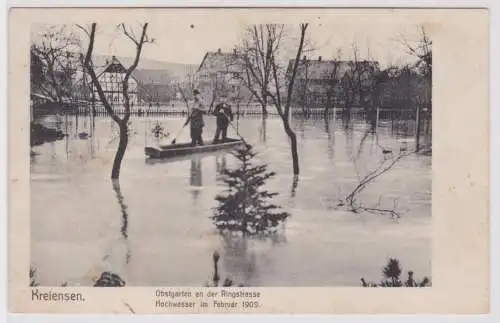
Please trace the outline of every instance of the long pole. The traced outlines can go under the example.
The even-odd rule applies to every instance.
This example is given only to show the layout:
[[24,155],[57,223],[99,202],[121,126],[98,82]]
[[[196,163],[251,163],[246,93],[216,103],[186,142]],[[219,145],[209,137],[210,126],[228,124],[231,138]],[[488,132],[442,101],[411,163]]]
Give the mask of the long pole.
[[147,147],[147,133],[149,122],[149,118],[145,119],[144,118],[144,123],[145,133],[144,137],[145,135],[145,147]]
[[237,124],[236,128],[239,132],[239,126],[240,110],[240,105],[238,100],[237,105]]

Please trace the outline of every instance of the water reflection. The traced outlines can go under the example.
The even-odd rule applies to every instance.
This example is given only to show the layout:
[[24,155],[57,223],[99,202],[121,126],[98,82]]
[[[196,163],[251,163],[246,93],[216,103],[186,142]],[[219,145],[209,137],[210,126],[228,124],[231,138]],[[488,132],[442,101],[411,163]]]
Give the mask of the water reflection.
[[[334,149],[335,143],[335,130],[332,131],[331,127],[330,126],[330,119],[326,118],[324,119],[325,127],[325,131],[327,134],[328,141],[327,144],[327,152],[329,160],[333,160],[335,155]],[[336,120],[334,114],[333,119],[333,124],[335,125]]]
[[348,109],[343,109],[342,114],[342,119],[343,127],[346,131],[347,130],[352,127],[351,116],[351,111]]
[[343,127],[345,140],[345,146],[344,144],[346,155],[348,156],[352,156],[354,142],[353,138],[354,132],[353,128],[349,127]]
[[240,284],[247,286],[254,286],[257,279],[257,267],[256,254],[251,245],[250,247],[251,242],[247,238],[241,237],[237,237],[226,235],[222,235],[222,243],[223,265],[228,277],[239,285]]
[[273,247],[276,247],[288,243],[286,231],[286,222],[282,224],[281,225],[280,230],[269,237],[270,240]]
[[128,241],[128,219],[129,217],[127,209],[128,209],[127,205],[125,204],[123,195],[121,191],[120,184],[119,180],[113,180],[112,185],[116,195],[117,200],[121,210],[122,218],[122,223],[120,231],[123,238],[124,243],[126,247],[126,251],[125,262],[126,264],[130,263],[131,257],[130,249]]
[[301,142],[303,142],[305,138],[305,126],[306,124],[309,120],[306,118],[303,118],[296,120],[295,123],[296,124],[295,129],[299,138],[301,139]]
[[260,137],[259,136],[261,144],[262,143],[266,143],[267,137],[267,116],[262,116],[261,121],[261,125],[259,133]]
[[299,182],[299,176],[294,174],[291,187],[290,192],[290,197],[293,198],[295,197]]
[[[81,167],[95,149],[98,156],[111,161],[117,147],[105,145],[116,137],[116,124],[107,117],[97,117],[95,134],[89,119],[79,121],[78,131],[91,133],[86,141],[74,139],[75,118],[55,117],[59,128],[69,130],[68,144],[62,140],[33,147],[31,194],[33,229],[31,235],[33,259],[45,274],[49,282],[68,279],[80,269],[79,260],[91,263],[102,260],[103,254],[113,255],[113,269],[126,266],[131,284],[158,285],[194,285],[204,283],[199,271],[205,272],[206,260],[199,256],[218,249],[222,255],[220,265],[222,279],[230,274],[235,283],[254,286],[307,286],[358,285],[361,275],[376,275],[381,258],[392,255],[401,257],[413,269],[427,275],[430,271],[429,262],[430,252],[428,230],[431,217],[430,206],[430,158],[413,155],[401,161],[401,167],[396,167],[363,191],[362,202],[369,206],[377,204],[382,194],[384,204],[391,208],[393,196],[398,198],[398,207],[404,214],[400,225],[395,227],[384,217],[351,215],[336,207],[338,199],[345,197],[357,183],[357,176],[364,175],[378,165],[381,155],[376,148],[378,138],[383,146],[398,147],[404,141],[391,135],[391,131],[412,134],[411,120],[406,130],[402,122],[381,121],[376,135],[370,133],[371,124],[353,117],[351,125],[343,123],[339,113],[337,122],[331,120],[311,119],[299,126],[299,119],[294,117],[292,126],[304,129],[303,149],[299,149],[301,168],[301,182],[290,175],[289,142],[284,135],[279,119],[241,118],[239,127],[241,134],[253,142],[260,157],[278,176],[269,183],[269,190],[279,192],[274,203],[286,207],[293,215],[286,223],[287,234],[272,236],[270,242],[252,241],[247,244],[228,242],[223,246],[213,234],[213,224],[208,220],[213,211],[214,197],[224,189],[218,180],[222,170],[233,165],[233,158],[222,152],[160,160],[144,160],[144,144],[147,133],[144,119],[131,119],[138,136],[131,137],[121,179],[121,185],[113,185],[111,192],[107,178],[112,165],[94,163],[86,167]],[[134,262],[148,265],[131,267],[129,240],[134,238]],[[168,117],[169,126],[180,129],[184,121],[176,117]],[[130,220],[129,211],[141,207],[144,215]],[[74,223],[83,219],[91,224],[73,232]],[[154,254],[150,252],[152,244],[171,246]],[[357,153],[360,173],[356,174],[352,161]],[[95,231],[97,226],[107,233],[101,239]],[[207,132],[215,131],[215,125],[207,123]],[[199,214],[197,222],[185,214]],[[277,122],[276,127],[266,126],[268,122]],[[175,215],[165,218],[166,210]],[[173,258],[189,260],[171,262]],[[369,156],[370,142],[374,153]],[[54,226],[46,223],[58,223],[57,231]],[[82,246],[81,240],[88,242],[88,246]],[[103,214],[116,215],[107,218]],[[174,198],[165,199],[166,194]]]
[[197,155],[193,155],[191,159],[190,166],[190,185],[196,188],[191,190],[191,191],[193,199],[195,202],[198,200],[200,193],[200,189],[197,188],[202,187],[203,183],[202,178],[202,156]]
[[367,138],[371,136],[372,140],[371,141],[372,145],[374,141],[373,139],[376,137],[376,133],[371,130],[373,129],[367,128],[364,133],[360,141],[360,142],[357,153],[355,157],[355,161],[356,160],[360,159],[361,153],[366,151],[364,148]]
[[216,168],[216,179],[219,180],[221,179],[223,175],[223,171],[227,169],[227,161],[226,154],[224,153],[222,153],[215,156]]

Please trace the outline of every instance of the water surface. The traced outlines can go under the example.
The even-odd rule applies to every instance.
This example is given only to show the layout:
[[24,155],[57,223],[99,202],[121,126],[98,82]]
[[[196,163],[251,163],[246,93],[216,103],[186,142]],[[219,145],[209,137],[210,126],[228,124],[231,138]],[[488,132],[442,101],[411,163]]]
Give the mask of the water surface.
[[[101,117],[91,121],[88,116],[46,117],[43,123],[70,133],[65,139],[31,148],[35,154],[31,159],[31,263],[38,271],[40,285],[58,285],[63,282],[77,280],[93,268],[108,268],[120,273],[129,285],[144,286],[202,286],[212,275],[212,252],[217,249],[221,254],[221,274],[247,286],[359,286],[360,277],[377,281],[388,257],[399,258],[405,270],[413,270],[418,279],[431,273],[431,156],[412,155],[404,158],[393,168],[368,186],[358,198],[365,205],[396,209],[402,216],[397,222],[389,216],[366,213],[355,214],[338,207],[338,202],[352,191],[359,179],[375,168],[383,157],[379,145],[394,151],[412,150],[414,125],[407,123],[398,126],[389,121],[379,123],[376,136],[367,131],[369,126],[362,121],[354,121],[346,126],[338,120],[306,119],[293,119],[293,126],[297,134],[301,173],[298,182],[293,180],[289,144],[279,118],[271,117],[264,121],[257,117],[246,117],[238,120],[238,131],[257,149],[259,162],[265,163],[278,174],[265,188],[281,193],[274,202],[283,206],[291,215],[280,238],[269,241],[252,241],[245,247],[224,242],[214,231],[214,226],[209,218],[217,202],[213,198],[225,188],[218,175],[220,168],[237,166],[233,156],[223,152],[153,164],[144,162],[144,146],[156,144],[149,131],[157,121],[172,134],[165,142],[171,141],[185,120],[179,117],[145,117],[132,119],[133,134],[123,163],[119,187],[109,180],[114,153],[117,145],[117,127],[109,118]],[[210,141],[215,129],[215,120],[207,117],[204,137]],[[190,140],[187,128],[178,138],[178,142]],[[235,131],[230,129],[230,136],[236,137]]]

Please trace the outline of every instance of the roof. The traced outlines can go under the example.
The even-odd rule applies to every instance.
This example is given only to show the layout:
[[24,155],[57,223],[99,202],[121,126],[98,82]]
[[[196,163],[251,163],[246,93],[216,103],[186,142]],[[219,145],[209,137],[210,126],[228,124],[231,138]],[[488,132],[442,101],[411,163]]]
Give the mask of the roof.
[[207,52],[204,57],[200,65],[197,70],[198,73],[203,67],[212,70],[222,71],[220,70],[229,71],[241,71],[243,66],[242,55],[235,51],[231,52],[223,52],[220,50],[216,52]]
[[[161,66],[150,68],[137,68],[133,71],[132,76],[138,83],[149,84],[153,83],[154,84],[169,85],[174,80],[183,79],[194,71],[194,66],[185,64],[165,63],[166,66]],[[110,58],[106,56],[97,56],[93,58],[94,68],[98,77],[105,72],[120,72],[124,73],[126,70],[121,61],[127,59],[118,59],[115,55]],[[125,61],[124,64],[133,63]]]
[[[330,79],[333,75],[334,72],[336,72],[336,77],[339,79],[344,76],[354,62],[352,61],[323,60],[311,60],[307,59],[305,60],[301,60],[298,66],[296,78],[300,79],[306,77],[306,70],[308,79],[313,80],[321,80]],[[378,69],[378,62],[372,61],[362,61],[357,64],[366,65],[371,65],[375,64]],[[289,61],[287,70],[287,74],[291,73],[292,67],[295,62],[295,58]]]
[[[154,83],[152,84],[168,85],[174,80],[182,80],[188,75],[193,73],[196,69],[197,65],[154,61],[141,58],[137,67],[132,73],[133,79],[139,83],[148,84]],[[133,58],[129,57],[119,57],[108,55],[93,55],[92,60],[97,78],[106,71],[111,72],[125,72],[127,67],[133,64]],[[82,75],[77,75],[77,78],[81,78]]]
[[104,73],[126,73],[127,70],[119,60],[114,56],[112,56],[111,60],[106,59],[106,60],[105,64],[100,66],[96,64],[95,60],[94,63],[94,69],[96,73],[97,77],[99,77]]
[[144,84],[150,84],[169,85],[174,78],[174,77],[170,71],[162,70],[139,69],[141,70],[134,70],[133,74],[137,81]]

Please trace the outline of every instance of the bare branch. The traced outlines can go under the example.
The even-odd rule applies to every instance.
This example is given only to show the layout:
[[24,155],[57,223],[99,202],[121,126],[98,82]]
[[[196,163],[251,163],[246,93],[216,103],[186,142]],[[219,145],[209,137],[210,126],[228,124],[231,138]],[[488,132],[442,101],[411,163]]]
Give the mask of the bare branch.
[[[140,44],[140,42],[136,39],[135,35],[131,34],[127,29],[124,23],[122,23],[118,25],[122,30],[123,34],[127,37],[137,46],[141,45]],[[133,29],[132,32],[133,34]]]
[[301,34],[300,32],[300,38],[299,45],[297,50],[296,57],[292,69],[292,73],[289,79],[288,88],[287,102],[284,111],[284,116],[288,119],[292,99],[293,93],[293,87],[298,67],[302,53],[306,32],[309,23],[304,23],[300,25]]
[[121,124],[122,119],[120,119],[112,108],[107,99],[100,83],[94,70],[92,62],[92,57],[95,39],[96,23],[92,23],[91,28],[89,35],[89,43],[84,62],[84,65],[92,80],[92,82],[96,89],[98,93],[100,99],[104,107],[107,112],[116,123]]
[[136,41],[126,30],[124,24],[122,24],[123,30],[126,36],[130,38],[136,45],[136,55],[133,63],[126,71],[126,73],[122,83],[122,92],[124,97],[125,103],[124,101],[125,112],[124,121],[128,122],[130,115],[130,100],[128,92],[129,80],[132,73],[138,65],[140,58],[143,46],[145,42],[148,23],[145,23],[142,28],[142,32],[140,40]]
[[75,26],[80,29],[89,37],[90,37],[90,33],[88,29],[79,24],[76,24]]
[[60,26],[52,26],[41,32],[38,40],[30,47],[31,55],[38,61],[40,74],[37,79],[33,79],[35,85],[41,88],[44,87],[44,90],[54,101],[62,104],[66,100],[71,99],[76,93],[73,88],[74,84],[74,79],[78,66],[78,58],[74,53],[78,51],[80,47],[80,40],[74,32],[68,29],[66,25]]

